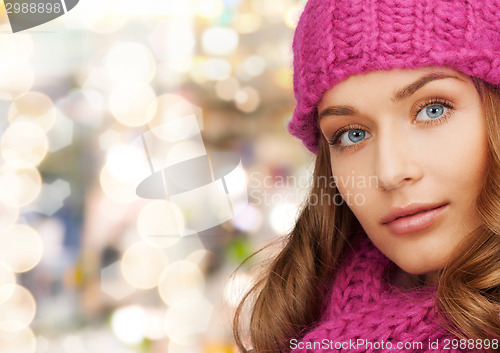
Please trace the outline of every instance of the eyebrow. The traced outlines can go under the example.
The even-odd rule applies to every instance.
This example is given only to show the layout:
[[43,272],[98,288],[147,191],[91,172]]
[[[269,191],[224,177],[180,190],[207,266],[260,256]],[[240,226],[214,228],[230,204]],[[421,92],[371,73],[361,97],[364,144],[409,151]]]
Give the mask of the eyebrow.
[[[465,82],[463,79],[457,76],[435,73],[431,73],[420,78],[414,82],[400,89],[395,91],[392,98],[391,98],[394,103],[398,102],[413,95],[417,91],[428,83],[437,80],[450,78],[457,79],[461,81]],[[355,108],[348,106],[331,106],[323,110],[318,116],[318,120],[325,116],[336,116],[355,115],[359,113]]]

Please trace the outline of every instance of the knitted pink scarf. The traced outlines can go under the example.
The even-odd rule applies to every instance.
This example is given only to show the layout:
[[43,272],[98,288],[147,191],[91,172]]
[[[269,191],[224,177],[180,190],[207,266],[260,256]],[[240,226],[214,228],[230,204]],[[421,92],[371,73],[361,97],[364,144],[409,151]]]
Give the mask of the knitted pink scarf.
[[452,353],[463,352],[486,352],[484,344],[493,344],[485,341],[473,342],[461,341],[443,329],[438,322],[438,315],[434,308],[436,288],[427,288],[406,292],[389,284],[384,278],[384,273],[391,262],[366,238],[361,241],[360,249],[345,260],[338,273],[324,313],[317,326],[310,331],[302,338],[290,340],[291,353],[336,352],[434,352]]

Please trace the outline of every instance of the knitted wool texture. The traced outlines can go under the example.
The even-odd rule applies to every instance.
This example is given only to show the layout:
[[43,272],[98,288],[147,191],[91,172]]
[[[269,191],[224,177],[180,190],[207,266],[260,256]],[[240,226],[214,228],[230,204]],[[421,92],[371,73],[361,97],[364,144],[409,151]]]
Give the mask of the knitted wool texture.
[[500,0],[309,0],[300,18],[293,40],[294,64],[294,91],[297,104],[288,128],[289,132],[300,139],[311,152],[317,153],[319,133],[317,122],[317,105],[326,91],[350,76],[376,70],[388,70],[392,68],[414,68],[431,65],[448,67],[482,79],[494,85],[500,84]]
[[[441,327],[438,315],[435,309],[435,288],[427,287],[423,289],[403,292],[383,279],[385,271],[391,262],[366,237],[361,243],[360,249],[346,259],[339,270],[324,312],[317,326],[310,331],[302,338],[290,341],[291,353],[338,352],[346,353],[351,352],[408,352],[431,352],[435,353],[486,352],[483,350],[473,350],[466,348],[453,349],[452,340],[456,338]],[[423,346],[409,346],[402,349],[397,347],[398,342],[414,344],[420,342]],[[359,345],[353,344],[361,340]],[[429,342],[435,344],[430,347]]]

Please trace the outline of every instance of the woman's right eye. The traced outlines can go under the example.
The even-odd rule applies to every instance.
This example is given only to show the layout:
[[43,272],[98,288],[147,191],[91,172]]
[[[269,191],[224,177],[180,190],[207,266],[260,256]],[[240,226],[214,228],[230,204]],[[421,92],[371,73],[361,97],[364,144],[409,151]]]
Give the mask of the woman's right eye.
[[340,149],[343,147],[347,147],[355,145],[372,136],[366,129],[364,126],[357,124],[351,124],[343,127],[337,130],[327,142],[332,146]]
[[339,138],[341,145],[346,146],[354,145],[371,136],[372,135],[368,132],[361,129],[351,129],[351,130],[344,132]]
[[363,141],[372,136],[372,134],[368,132],[364,126],[359,124],[352,124],[343,127],[339,129],[333,133],[331,139],[328,139],[328,143],[332,148],[337,150],[338,152],[342,152],[351,148],[354,148],[361,144]]
[[354,148],[366,139],[372,136],[370,132],[366,131],[362,125],[354,124],[343,127],[335,132],[332,137],[328,142],[333,148],[341,152],[350,148]]

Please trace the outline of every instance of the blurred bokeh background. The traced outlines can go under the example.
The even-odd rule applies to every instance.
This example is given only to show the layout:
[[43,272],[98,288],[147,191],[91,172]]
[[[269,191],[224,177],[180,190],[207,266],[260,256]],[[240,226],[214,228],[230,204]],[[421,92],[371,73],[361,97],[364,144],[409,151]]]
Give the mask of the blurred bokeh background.
[[[2,3],[0,22],[0,353],[130,353],[134,352],[171,353],[237,353],[230,326],[236,305],[252,280],[258,260],[252,260],[233,273],[245,257],[286,233],[307,190],[313,156],[297,140],[287,134],[286,126],[294,107],[291,64],[291,46],[293,30],[306,0],[83,0],[67,14],[47,24],[13,35]],[[148,228],[165,226],[161,201],[139,198],[135,192],[145,161],[133,140],[176,114],[196,114],[206,152],[233,152],[239,156],[244,172],[240,181],[248,196],[248,205],[233,219],[197,234],[155,242],[147,238]]]

